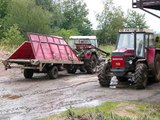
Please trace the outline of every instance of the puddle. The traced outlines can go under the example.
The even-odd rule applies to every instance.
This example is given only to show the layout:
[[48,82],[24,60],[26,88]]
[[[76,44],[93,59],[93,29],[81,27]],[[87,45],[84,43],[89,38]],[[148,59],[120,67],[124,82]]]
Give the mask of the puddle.
[[13,100],[16,99],[21,98],[23,96],[14,95],[10,95],[9,94],[1,96],[1,98]]

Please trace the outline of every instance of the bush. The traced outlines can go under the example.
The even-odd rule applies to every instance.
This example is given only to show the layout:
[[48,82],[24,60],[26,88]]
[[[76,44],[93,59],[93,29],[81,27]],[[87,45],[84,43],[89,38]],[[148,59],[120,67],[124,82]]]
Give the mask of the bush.
[[54,35],[55,35],[59,36],[64,37],[65,40],[68,40],[70,36],[74,36],[75,34],[75,36],[80,34],[76,28],[72,28],[74,29],[65,30],[67,29],[61,29],[56,31]]
[[4,32],[4,36],[1,40],[1,43],[4,45],[12,46],[19,45],[23,42],[25,41],[23,40],[25,40],[20,31],[18,25],[14,24],[14,25],[10,27],[7,31]]

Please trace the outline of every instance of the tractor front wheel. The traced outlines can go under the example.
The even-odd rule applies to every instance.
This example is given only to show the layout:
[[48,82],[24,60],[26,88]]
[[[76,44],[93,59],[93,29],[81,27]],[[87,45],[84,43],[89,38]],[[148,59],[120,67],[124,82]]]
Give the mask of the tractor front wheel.
[[138,89],[144,89],[146,87],[148,78],[147,65],[143,63],[140,63],[136,65],[136,69],[133,78],[134,76],[135,88]]
[[49,70],[48,75],[50,79],[56,79],[58,76],[58,68],[55,66],[54,66]]
[[87,73],[92,74],[96,72],[97,66],[97,59],[96,55],[92,55],[89,61],[86,62],[85,68],[87,72]]
[[102,69],[98,75],[99,84],[103,87],[109,87],[111,78],[111,76],[107,76],[107,73],[111,72],[110,71],[110,64],[108,63],[104,65]]
[[33,69],[24,69],[24,73],[23,73],[25,78],[28,79],[32,78],[33,76],[33,72],[34,74]]

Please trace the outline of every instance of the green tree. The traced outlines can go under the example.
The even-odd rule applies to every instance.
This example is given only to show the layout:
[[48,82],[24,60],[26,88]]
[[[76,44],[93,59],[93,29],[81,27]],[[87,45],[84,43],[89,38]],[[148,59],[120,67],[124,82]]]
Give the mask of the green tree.
[[145,14],[140,14],[135,11],[131,10],[128,10],[127,13],[127,15],[125,19],[125,25],[124,23],[125,27],[130,28],[148,28],[145,18]]
[[98,22],[99,20],[99,25],[98,27],[99,29],[97,33],[98,40],[100,44],[113,43],[115,43],[119,29],[123,27],[124,17],[123,18],[123,13],[120,7],[115,7],[112,0],[107,0],[105,1],[104,2],[104,8],[102,12],[103,13],[98,14],[97,17]]
[[18,24],[18,25],[24,34],[26,34],[26,32],[33,32],[49,34],[50,32],[50,16],[49,12],[46,11],[41,8],[42,7],[37,6],[33,0],[11,0],[9,3],[7,10],[8,10],[5,20],[6,21],[5,24],[6,28],[8,26],[12,26],[14,24]]
[[37,5],[40,6],[45,10],[49,11],[51,15],[51,16],[50,18],[51,22],[50,26],[53,32],[57,31],[61,26],[63,22],[64,19],[63,14],[61,10],[61,6],[60,4],[61,2],[54,0],[35,0]]
[[1,43],[5,45],[12,46],[19,45],[25,40],[21,33],[19,28],[18,25],[15,24],[12,26],[4,32],[4,36],[1,40]]
[[53,11],[53,0],[35,0],[36,4],[40,6],[45,10],[49,11]]
[[10,0],[0,0],[0,18],[4,18],[7,13],[7,8],[9,1]]
[[4,22],[4,18],[7,14],[7,7],[9,3],[9,0],[0,0],[0,38],[1,38],[3,34],[2,34],[4,31],[4,24],[3,26]]
[[68,29],[77,28],[80,34],[84,35],[88,35],[91,34],[92,30],[91,29],[91,24],[87,17],[88,13],[88,10],[86,8],[86,3],[85,5],[84,1],[80,0],[64,0],[62,3],[63,6],[61,6],[64,18],[64,20],[62,24],[61,28],[63,28],[67,30]]
[[77,35],[79,35],[80,34],[76,28],[72,28],[74,29],[67,29],[69,30],[63,29],[61,29],[55,32],[54,35],[61,36],[63,36],[65,40],[68,40],[70,36]]

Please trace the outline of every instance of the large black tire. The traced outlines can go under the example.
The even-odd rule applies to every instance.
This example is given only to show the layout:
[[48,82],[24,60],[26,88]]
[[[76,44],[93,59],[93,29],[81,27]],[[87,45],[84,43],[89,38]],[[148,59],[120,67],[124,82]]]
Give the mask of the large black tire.
[[160,54],[157,54],[155,58],[155,80],[156,82],[160,82]]
[[135,86],[136,89],[144,89],[146,87],[148,80],[148,70],[146,69],[148,69],[146,64],[142,63],[140,63],[136,65],[136,69],[133,77],[134,78]]
[[96,72],[97,67],[97,63],[98,63],[96,55],[92,55],[90,59],[90,60],[85,63],[85,68],[88,74],[92,74]]
[[79,68],[80,72],[85,73],[86,71],[84,67],[82,66],[80,67]]
[[73,74],[75,74],[78,68],[76,65],[68,65],[70,66],[66,66],[68,67],[66,68],[68,73]]
[[28,79],[32,78],[33,76],[33,72],[34,74],[33,69],[24,69],[24,73],[23,73],[25,78]]
[[55,66],[54,66],[49,70],[48,75],[50,79],[56,79],[58,76],[58,68]]
[[108,63],[106,64],[104,64],[104,66],[98,75],[99,84],[103,87],[109,87],[111,79],[111,76],[106,76],[108,72],[109,74],[110,70],[110,64]]

